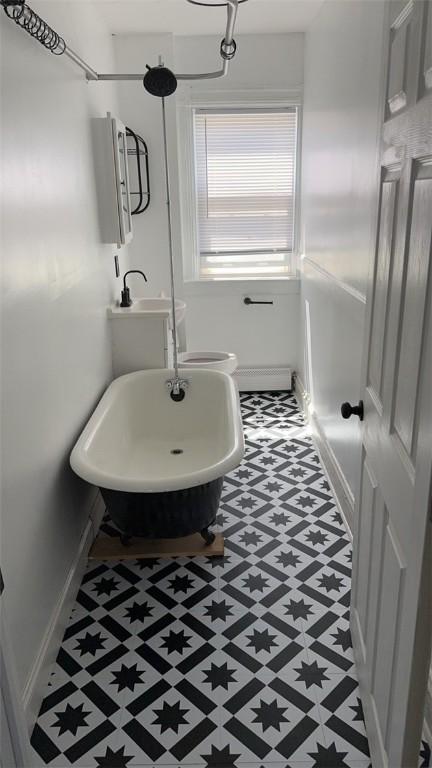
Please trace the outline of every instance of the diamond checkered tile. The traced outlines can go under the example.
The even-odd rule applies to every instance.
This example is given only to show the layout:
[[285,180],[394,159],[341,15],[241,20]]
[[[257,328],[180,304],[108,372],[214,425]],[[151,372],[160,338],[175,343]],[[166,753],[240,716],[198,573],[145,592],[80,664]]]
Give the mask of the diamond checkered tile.
[[[351,569],[351,545],[316,451],[294,397],[286,392],[240,394],[247,453],[241,465],[226,477],[216,524],[225,536],[225,556],[218,558],[178,558],[90,564],[84,576],[31,740],[43,764],[64,768],[73,765],[83,768],[130,768],[134,766],[174,766],[178,768],[271,768],[342,766],[367,768],[369,755],[349,632],[349,600]],[[108,517],[101,526],[101,535],[119,535]],[[431,749],[423,742],[421,759],[426,766]]]

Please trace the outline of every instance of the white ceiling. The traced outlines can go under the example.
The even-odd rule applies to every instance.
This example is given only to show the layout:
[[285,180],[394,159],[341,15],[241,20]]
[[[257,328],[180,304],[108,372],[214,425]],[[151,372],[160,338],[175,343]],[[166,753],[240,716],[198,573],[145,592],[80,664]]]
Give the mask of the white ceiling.
[[[223,7],[204,7],[191,5],[187,0],[92,0],[104,17],[110,31],[117,34],[142,33],[162,33],[171,32],[178,35],[223,34],[227,10]],[[239,6],[236,34],[266,33],[304,31],[311,24],[324,0],[249,0]]]

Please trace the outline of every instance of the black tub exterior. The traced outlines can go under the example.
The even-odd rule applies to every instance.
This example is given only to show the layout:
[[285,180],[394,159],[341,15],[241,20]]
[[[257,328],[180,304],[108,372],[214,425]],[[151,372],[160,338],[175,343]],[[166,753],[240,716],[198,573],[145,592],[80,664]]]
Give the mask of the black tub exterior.
[[101,488],[101,492],[110,517],[126,539],[135,536],[153,539],[162,538],[176,538],[203,531],[205,539],[208,527],[214,523],[219,505],[223,482],[223,477],[210,482],[194,487],[172,491],[153,493],[132,493]]

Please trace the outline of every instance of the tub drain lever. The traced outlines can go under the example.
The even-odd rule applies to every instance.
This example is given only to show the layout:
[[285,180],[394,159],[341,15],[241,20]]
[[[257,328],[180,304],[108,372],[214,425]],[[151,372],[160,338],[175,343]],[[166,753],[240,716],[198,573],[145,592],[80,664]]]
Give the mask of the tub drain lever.
[[176,402],[180,402],[184,399],[186,390],[189,385],[189,381],[178,377],[175,377],[166,381],[166,386],[170,394],[171,399]]

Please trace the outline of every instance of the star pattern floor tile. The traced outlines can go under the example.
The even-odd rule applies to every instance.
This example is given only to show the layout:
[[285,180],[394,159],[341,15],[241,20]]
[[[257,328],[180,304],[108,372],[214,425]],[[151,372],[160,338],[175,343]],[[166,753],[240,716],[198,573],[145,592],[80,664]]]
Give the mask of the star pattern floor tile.
[[[286,392],[240,395],[247,452],[241,466],[226,477],[217,522],[225,537],[225,556],[88,564],[31,740],[43,766],[87,768],[174,768],[366,768],[371,764],[353,660],[349,623],[351,546],[311,438],[293,396]],[[105,536],[117,534],[108,517],[100,529]],[[426,768],[431,750],[423,741],[421,763]]]

